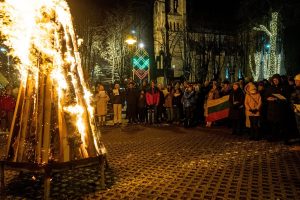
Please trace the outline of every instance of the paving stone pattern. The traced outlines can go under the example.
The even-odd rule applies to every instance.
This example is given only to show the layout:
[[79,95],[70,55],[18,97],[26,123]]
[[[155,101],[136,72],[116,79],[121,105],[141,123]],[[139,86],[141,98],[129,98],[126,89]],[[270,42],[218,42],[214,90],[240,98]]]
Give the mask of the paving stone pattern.
[[[101,190],[98,180],[99,176],[97,169],[88,168],[70,171],[54,175],[52,182],[51,199],[57,199],[300,199],[300,153],[299,149],[294,150],[290,147],[279,143],[271,143],[264,141],[250,141],[245,137],[231,136],[229,130],[217,128],[207,129],[202,128],[192,129],[186,129],[179,127],[147,127],[136,125],[138,126],[124,126],[120,128],[106,128],[102,130],[103,139],[109,152],[108,159],[110,168],[105,171],[107,189]],[[8,199],[42,199],[43,192],[41,175],[25,174],[21,176],[17,172],[7,171],[6,176]]]

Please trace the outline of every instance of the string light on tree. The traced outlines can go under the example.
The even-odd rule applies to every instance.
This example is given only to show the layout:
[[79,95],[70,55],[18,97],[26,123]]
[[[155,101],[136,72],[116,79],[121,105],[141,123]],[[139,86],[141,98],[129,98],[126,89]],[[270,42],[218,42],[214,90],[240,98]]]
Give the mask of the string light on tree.
[[[272,16],[270,23],[270,29],[263,25],[259,25],[258,27],[254,27],[253,30],[260,31],[264,32],[269,37],[270,43],[265,44],[264,47],[267,52],[260,52],[262,53],[261,58],[262,59],[260,63],[264,63],[259,66],[258,67],[256,63],[256,68],[255,73],[252,73],[253,77],[259,78],[261,74],[262,75],[264,79],[265,78],[271,77],[272,75],[277,73],[279,74],[281,70],[281,55],[277,54],[277,50],[281,48],[278,44],[277,42],[278,38],[278,23],[279,13],[277,12],[272,12],[271,16]],[[255,62],[258,63],[257,60],[259,58],[256,56]],[[250,63],[251,58],[250,56],[249,61]],[[251,72],[255,72],[252,70],[251,68]]]
[[278,14],[277,12],[273,12],[272,15],[272,19],[270,25],[271,32],[270,43],[270,65],[269,69],[270,75],[272,75],[276,73],[280,73],[280,69],[278,65],[276,52],[277,48],[277,44],[276,46],[277,41],[278,27]]

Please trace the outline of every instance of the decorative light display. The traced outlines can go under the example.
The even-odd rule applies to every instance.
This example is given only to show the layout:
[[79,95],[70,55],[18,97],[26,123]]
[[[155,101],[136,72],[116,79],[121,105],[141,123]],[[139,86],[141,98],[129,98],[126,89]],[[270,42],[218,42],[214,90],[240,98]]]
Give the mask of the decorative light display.
[[229,68],[226,68],[225,73],[225,77],[227,80],[231,77],[230,76]]
[[[254,52],[254,60],[252,58],[250,54],[249,57],[249,64],[252,76],[254,80],[258,80],[261,73],[261,70],[263,63],[260,61],[264,59],[260,58],[262,57],[262,54],[260,52],[256,52],[255,54]],[[255,71],[253,70],[253,66],[255,67]],[[254,62],[253,64],[253,60]]]
[[143,48],[139,48],[135,53],[135,54],[133,58],[133,70],[135,75],[140,79],[144,79],[149,73],[150,59],[149,55],[145,49]]
[[243,77],[242,74],[242,70],[240,68],[238,71],[238,79],[241,79]]
[[277,43],[278,24],[278,14],[277,12],[273,12],[272,15],[272,19],[270,25],[271,32],[270,41],[270,65],[269,69],[270,75],[272,75],[276,73],[280,73],[280,68],[278,67],[276,51],[277,47],[276,43]]
[[[261,52],[255,52],[254,55],[254,66],[252,65],[253,63],[252,58],[253,57],[249,56],[249,63],[251,70],[252,75],[255,80],[272,77],[271,76],[276,73],[280,74],[282,66],[281,65],[281,61],[282,55],[276,51],[282,47],[277,44],[278,34],[278,19],[279,13],[277,12],[273,12],[272,14],[272,18],[270,22],[270,30],[269,30],[263,25],[259,25],[259,27],[254,27],[253,30],[260,31],[264,32],[269,37],[270,43],[264,44],[263,48]],[[255,66],[255,71],[251,68]]]

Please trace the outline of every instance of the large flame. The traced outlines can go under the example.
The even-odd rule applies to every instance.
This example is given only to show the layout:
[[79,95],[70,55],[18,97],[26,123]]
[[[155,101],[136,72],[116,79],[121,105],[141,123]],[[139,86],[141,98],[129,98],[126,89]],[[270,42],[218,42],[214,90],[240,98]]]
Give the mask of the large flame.
[[[87,88],[84,78],[80,56],[77,48],[78,44],[74,30],[69,7],[65,0],[6,0],[0,3],[1,8],[0,13],[1,34],[5,37],[5,43],[10,49],[10,54],[19,59],[17,66],[20,72],[22,82],[24,88],[29,74],[33,75],[37,83],[39,73],[49,73],[53,81],[57,87],[58,99],[58,104],[76,120],[75,124],[78,131],[81,135],[83,146],[87,149],[87,143],[85,140],[86,132],[90,129],[86,126],[91,126],[93,137],[93,142],[99,155],[102,151],[98,144],[98,135],[93,124],[94,110],[91,101],[92,94]],[[76,90],[78,85],[82,86],[84,99],[76,94],[75,101],[72,105],[67,107],[60,104],[62,98],[64,98],[65,91],[70,89],[68,85],[66,76],[71,77],[73,86]],[[84,123],[83,114],[85,107],[89,116],[88,124]],[[70,70],[66,73],[65,66],[68,65]],[[62,45],[60,41],[64,40],[66,44]],[[79,94],[80,90],[74,93]],[[41,63],[39,60],[43,60]]]

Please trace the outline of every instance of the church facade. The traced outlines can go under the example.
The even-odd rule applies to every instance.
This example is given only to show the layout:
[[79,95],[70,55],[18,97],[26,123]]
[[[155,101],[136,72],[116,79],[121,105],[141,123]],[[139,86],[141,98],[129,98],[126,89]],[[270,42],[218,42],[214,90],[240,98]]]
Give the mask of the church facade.
[[[169,2],[163,1],[155,1],[154,10],[154,49],[156,61],[158,79],[158,82],[166,83],[168,80],[177,79],[181,79],[188,80],[192,82],[202,82],[206,80],[217,79],[227,79],[234,80],[243,76],[242,62],[241,53],[239,47],[237,35],[217,30],[209,29],[202,27],[201,24],[191,27],[188,17],[188,10],[186,0],[169,0]],[[169,55],[169,66],[166,66],[166,55]],[[165,24],[166,20],[168,20],[168,24]],[[166,5],[170,7],[166,9]],[[167,49],[167,45],[169,45],[168,51]],[[166,15],[166,10],[168,14]]]
[[[168,5],[165,0],[155,1],[154,8],[154,48],[155,58],[157,70],[157,80],[162,83],[167,81],[165,79],[171,78],[175,78],[183,76],[183,68],[185,59],[184,54],[185,45],[184,34],[186,30],[186,0],[171,0]],[[169,50],[170,60],[169,69],[165,69],[166,62],[167,49],[166,45],[169,45]],[[166,9],[166,5],[170,7]],[[166,24],[166,20],[168,20],[168,24]],[[168,37],[169,41],[165,41]],[[166,11],[168,12],[166,17]]]
[[254,30],[254,27],[224,29],[217,26],[209,26],[207,21],[201,20],[196,23],[189,18],[189,7],[186,0],[157,0],[154,4],[154,50],[157,73],[157,82],[166,83],[172,80],[188,80],[192,82],[202,82],[213,79],[234,81],[247,76],[251,76],[258,80],[260,76],[256,75],[254,71],[261,71],[266,68],[266,64],[262,65],[261,62],[254,63],[252,58],[255,52],[263,53],[267,60],[272,60],[272,52],[261,51],[269,44],[258,45],[263,37],[267,38],[267,42],[271,40],[268,35]]

